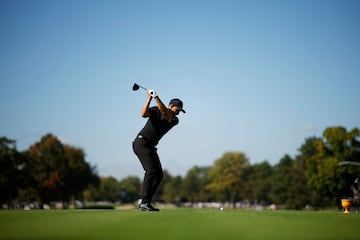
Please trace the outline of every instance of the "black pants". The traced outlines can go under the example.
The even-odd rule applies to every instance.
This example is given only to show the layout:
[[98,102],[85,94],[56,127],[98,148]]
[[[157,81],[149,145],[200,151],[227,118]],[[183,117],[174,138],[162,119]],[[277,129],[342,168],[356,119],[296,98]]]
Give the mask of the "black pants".
[[133,150],[139,159],[145,172],[145,175],[143,180],[142,193],[142,202],[148,202],[150,203],[163,177],[163,172],[159,157],[157,153],[157,148],[149,144],[145,139],[136,138],[133,142]]

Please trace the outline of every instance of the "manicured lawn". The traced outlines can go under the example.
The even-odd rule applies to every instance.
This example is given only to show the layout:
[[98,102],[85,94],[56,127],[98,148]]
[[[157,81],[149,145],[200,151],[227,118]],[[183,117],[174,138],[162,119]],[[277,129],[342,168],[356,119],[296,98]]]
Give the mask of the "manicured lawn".
[[235,240],[260,239],[292,240],[297,239],[305,240],[314,239],[322,239],[326,240],[335,239],[339,240],[354,239],[360,239],[360,214],[352,213],[346,215],[339,211],[319,211],[315,212],[301,211],[264,211],[230,210],[221,211],[212,209],[207,210],[191,209],[161,209],[161,212],[141,212],[137,210],[62,210],[0,211],[0,239],[32,239],[36,240],[47,239],[53,239],[57,240],[64,239],[84,240],[97,239],[105,240],[110,239],[122,239],[126,240],[137,239],[167,239],[171,240],[182,239],[224,240],[229,239]]

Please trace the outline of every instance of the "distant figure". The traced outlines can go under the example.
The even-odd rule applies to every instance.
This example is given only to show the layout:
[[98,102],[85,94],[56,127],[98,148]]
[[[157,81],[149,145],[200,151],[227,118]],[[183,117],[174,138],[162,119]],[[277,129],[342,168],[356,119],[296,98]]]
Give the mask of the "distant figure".
[[121,188],[120,192],[121,196],[121,203],[127,203],[128,202],[127,199],[126,189],[125,188]]
[[354,197],[353,198],[353,205],[356,209],[357,213],[358,212],[360,205],[360,183],[358,178],[356,178],[352,186],[351,185],[351,189],[353,192]]

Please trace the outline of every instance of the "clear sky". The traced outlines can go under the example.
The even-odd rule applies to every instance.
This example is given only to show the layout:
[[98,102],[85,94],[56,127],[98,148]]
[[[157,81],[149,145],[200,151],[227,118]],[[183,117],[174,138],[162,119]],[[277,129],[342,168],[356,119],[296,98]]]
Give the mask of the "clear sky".
[[130,175],[143,176],[143,169],[132,151],[131,142],[147,120],[140,117],[140,111],[146,99],[145,91],[132,92],[131,88],[134,82],[156,90],[166,105],[171,98],[177,97],[183,100],[186,114],[180,114],[180,124],[173,129],[160,142],[158,151],[164,168],[174,175],[183,175],[193,166],[210,166],[227,151],[243,151],[253,165],[265,160],[274,165],[286,154],[294,157],[307,137],[320,136],[325,128],[338,125],[351,129],[360,125],[360,1],[338,0],[271,1],[185,0],[148,1],[134,0],[0,0],[0,135],[16,140],[18,150],[25,150],[47,133],[52,133],[65,143],[85,149],[87,161],[96,166],[100,175],[121,179]]

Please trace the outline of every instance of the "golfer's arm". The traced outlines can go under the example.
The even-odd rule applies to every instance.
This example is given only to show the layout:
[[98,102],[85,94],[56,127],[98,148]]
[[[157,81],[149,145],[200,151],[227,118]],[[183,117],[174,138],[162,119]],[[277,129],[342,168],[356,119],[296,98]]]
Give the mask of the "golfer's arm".
[[150,96],[149,95],[141,111],[141,116],[145,118],[150,116],[150,112],[149,108],[152,97]]
[[160,99],[158,96],[154,98],[159,109],[161,114],[164,115],[167,121],[170,122],[172,121],[172,115],[170,111],[164,104]]

